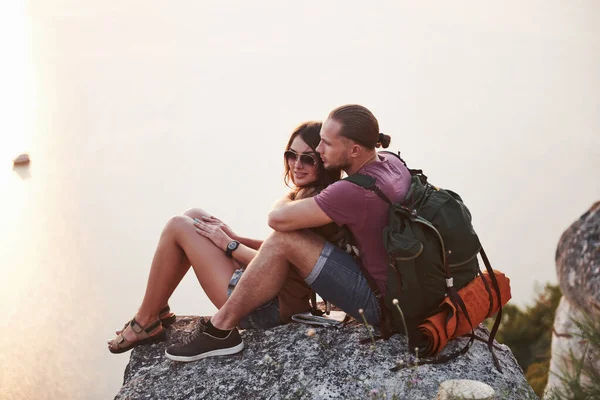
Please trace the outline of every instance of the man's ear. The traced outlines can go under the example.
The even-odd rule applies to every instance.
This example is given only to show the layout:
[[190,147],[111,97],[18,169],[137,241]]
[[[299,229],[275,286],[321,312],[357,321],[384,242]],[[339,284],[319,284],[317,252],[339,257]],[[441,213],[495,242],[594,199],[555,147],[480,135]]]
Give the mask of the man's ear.
[[353,144],[350,151],[350,157],[355,158],[360,157],[362,154],[363,150],[361,146],[357,144]]

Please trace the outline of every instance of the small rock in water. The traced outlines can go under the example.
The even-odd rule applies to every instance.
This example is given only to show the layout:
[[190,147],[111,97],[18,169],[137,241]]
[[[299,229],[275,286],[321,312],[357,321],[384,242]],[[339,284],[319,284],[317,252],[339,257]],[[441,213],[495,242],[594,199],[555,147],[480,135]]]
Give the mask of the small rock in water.
[[29,155],[25,153],[23,153],[13,160],[13,164],[16,165],[25,165],[29,164],[30,160]]

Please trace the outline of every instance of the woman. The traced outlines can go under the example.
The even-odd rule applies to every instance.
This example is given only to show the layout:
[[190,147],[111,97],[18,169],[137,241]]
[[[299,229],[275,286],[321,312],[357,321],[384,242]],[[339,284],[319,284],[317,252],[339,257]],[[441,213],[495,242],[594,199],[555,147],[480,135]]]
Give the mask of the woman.
[[[113,340],[108,342],[109,352],[122,353],[138,345],[159,341],[165,338],[164,328],[175,321],[175,315],[171,313],[167,301],[191,265],[199,282],[210,300],[217,308],[221,308],[240,278],[243,270],[255,256],[263,241],[242,237],[233,232],[231,228],[218,219],[199,209],[192,209],[179,216],[173,217],[166,225],[161,235],[152,263],[144,299],[134,318],[126,324]],[[313,196],[328,185],[340,179],[341,170],[326,171],[316,150],[320,140],[321,122],[306,122],[297,127],[291,135],[284,153],[285,182],[291,189],[287,196],[293,200]],[[287,322],[293,314],[309,310],[310,289],[298,274],[291,268],[286,283],[277,297],[253,312],[240,323],[240,328],[269,328]],[[325,237],[330,239],[338,230],[331,224],[316,230]]]

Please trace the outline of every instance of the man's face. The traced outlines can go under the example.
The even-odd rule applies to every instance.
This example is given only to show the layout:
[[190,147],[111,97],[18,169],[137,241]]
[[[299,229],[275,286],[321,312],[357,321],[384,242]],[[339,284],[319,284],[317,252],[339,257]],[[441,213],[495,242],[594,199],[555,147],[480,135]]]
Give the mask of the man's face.
[[322,126],[320,133],[321,140],[316,149],[319,153],[323,162],[324,168],[328,170],[339,169],[344,169],[350,165],[349,151],[350,147],[347,139],[343,137],[339,134],[342,127],[340,123],[332,119],[327,119]]

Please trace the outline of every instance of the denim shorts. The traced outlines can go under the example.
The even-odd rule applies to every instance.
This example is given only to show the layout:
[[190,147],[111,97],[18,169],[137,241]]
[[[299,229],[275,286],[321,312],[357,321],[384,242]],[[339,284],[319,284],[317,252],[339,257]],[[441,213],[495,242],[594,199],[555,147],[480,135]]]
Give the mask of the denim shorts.
[[305,281],[321,298],[332,303],[359,321],[363,321],[358,309],[364,309],[364,315],[368,323],[374,325],[379,325],[380,311],[379,302],[371,290],[367,280],[361,271],[360,267],[351,255],[327,241],[313,269]]
[[[239,322],[239,327],[242,329],[269,329],[283,324],[280,318],[279,309],[279,303],[277,298],[275,298],[253,311]],[[242,275],[243,271],[242,269],[238,269],[233,274],[228,287],[227,294],[228,298],[230,296]]]

